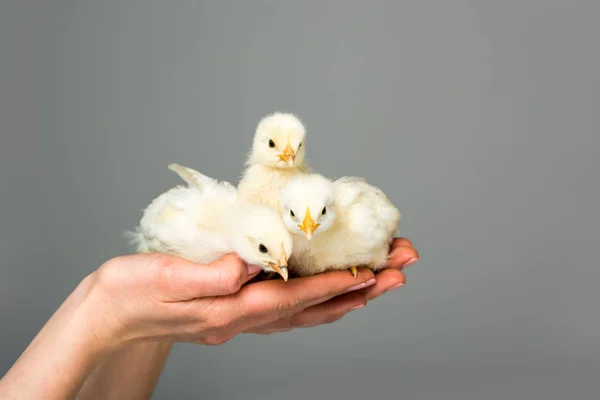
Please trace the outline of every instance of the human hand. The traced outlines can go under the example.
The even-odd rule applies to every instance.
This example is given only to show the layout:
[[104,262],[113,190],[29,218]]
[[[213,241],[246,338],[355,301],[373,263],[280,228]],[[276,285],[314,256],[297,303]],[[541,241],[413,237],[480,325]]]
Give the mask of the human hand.
[[327,301],[307,308],[295,315],[266,324],[257,326],[247,329],[245,333],[268,334],[289,331],[296,328],[304,328],[336,322],[351,311],[365,306],[367,302],[376,298],[390,290],[398,288],[404,285],[406,281],[405,275],[401,271],[406,267],[415,263],[420,258],[417,250],[413,247],[412,242],[405,238],[395,238],[390,246],[389,267],[376,273],[376,284],[366,288],[339,296]]
[[365,269],[360,270],[356,279],[346,271],[342,271],[289,280],[272,280],[243,285],[260,271],[257,267],[248,266],[235,255],[228,255],[209,265],[194,264],[176,256],[163,254],[139,254],[114,258],[107,262],[89,277],[90,281],[86,298],[88,314],[93,315],[94,320],[89,322],[95,336],[103,347],[117,347],[127,342],[142,340],[184,341],[212,345],[224,343],[242,331],[288,318],[308,308],[327,301],[346,292],[363,288],[375,284],[374,273]]

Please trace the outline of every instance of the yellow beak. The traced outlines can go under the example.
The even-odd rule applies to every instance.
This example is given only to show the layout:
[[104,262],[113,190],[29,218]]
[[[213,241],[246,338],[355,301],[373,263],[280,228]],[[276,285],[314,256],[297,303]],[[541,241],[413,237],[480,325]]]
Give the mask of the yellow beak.
[[268,263],[272,269],[276,272],[286,281],[288,280],[287,256],[284,247],[282,242],[282,254],[280,258],[277,263],[269,262]]
[[293,166],[295,157],[295,154],[289,142],[288,143],[282,154],[279,154],[279,156],[282,160],[286,162],[291,166]]
[[310,210],[307,206],[306,214],[304,219],[301,225],[297,225],[305,234],[308,240],[311,240],[312,236],[314,232],[320,225],[319,223],[315,224],[314,220],[311,218],[310,211]]
[[276,272],[286,281],[288,280],[288,272],[287,265],[282,265],[284,266],[273,264],[275,263],[271,263],[270,265],[272,269]]

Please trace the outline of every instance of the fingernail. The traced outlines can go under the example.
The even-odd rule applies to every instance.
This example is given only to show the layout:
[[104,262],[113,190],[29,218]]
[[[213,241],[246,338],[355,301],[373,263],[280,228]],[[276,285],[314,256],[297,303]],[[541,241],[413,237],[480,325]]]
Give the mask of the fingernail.
[[363,283],[353,286],[348,289],[347,288],[347,292],[358,290],[372,285],[375,284],[376,280],[373,278]]
[[249,264],[247,267],[247,271],[248,275],[252,275],[256,274],[262,270],[262,268],[258,265],[253,264]]
[[404,286],[404,283],[400,282],[402,283],[399,283],[389,288],[388,290],[393,290],[401,287]]
[[417,262],[418,260],[418,258],[411,258],[411,259],[407,261],[407,262],[403,264],[403,267],[407,267]]
[[351,308],[350,307],[350,311],[358,309],[365,307],[365,304],[360,304],[356,305]]

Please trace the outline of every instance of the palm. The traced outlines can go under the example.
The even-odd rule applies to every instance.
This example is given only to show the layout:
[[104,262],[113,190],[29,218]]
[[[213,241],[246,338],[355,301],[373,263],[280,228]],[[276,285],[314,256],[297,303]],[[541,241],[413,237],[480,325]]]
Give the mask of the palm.
[[357,308],[355,304],[364,304],[392,289],[404,285],[406,278],[402,272],[403,268],[416,262],[420,256],[408,239],[402,238],[395,238],[390,247],[389,267],[377,273],[375,285],[356,291],[338,296],[326,302],[312,306],[292,316],[265,325],[255,326],[245,330],[246,333],[267,334],[290,331],[295,328],[305,328],[334,322],[340,319],[351,310]]

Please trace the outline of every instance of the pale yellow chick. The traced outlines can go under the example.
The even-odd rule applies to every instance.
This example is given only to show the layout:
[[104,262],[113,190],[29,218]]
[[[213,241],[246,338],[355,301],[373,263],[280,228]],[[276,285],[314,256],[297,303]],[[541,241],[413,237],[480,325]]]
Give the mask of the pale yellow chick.
[[277,212],[267,207],[240,201],[237,196],[235,187],[227,182],[216,180],[190,168],[177,164],[170,164],[169,168],[180,176],[189,185],[174,187],[159,195],[145,208],[139,225],[135,231],[126,234],[138,253],[160,252],[178,255],[190,261],[204,264],[209,263],[228,253],[237,253],[246,263],[258,265],[266,272],[280,275],[284,280],[288,279],[287,261],[293,250],[293,241],[290,233],[286,228]]
[[293,235],[295,251],[291,255],[288,266],[290,273],[299,276],[317,274],[328,270],[349,269],[356,277],[357,267],[367,267],[375,271],[387,266],[389,247],[400,219],[400,212],[380,189],[367,183],[363,178],[351,177],[342,178],[334,182],[318,174],[308,174],[291,179],[281,192],[281,203],[280,212],[285,224]]
[[305,163],[305,142],[306,130],[301,121],[294,114],[277,112],[263,118],[259,123],[256,130],[251,150],[246,163],[247,167],[238,185],[237,192],[240,199],[249,202],[266,206],[278,211],[280,191],[291,178],[309,172],[309,168]]

